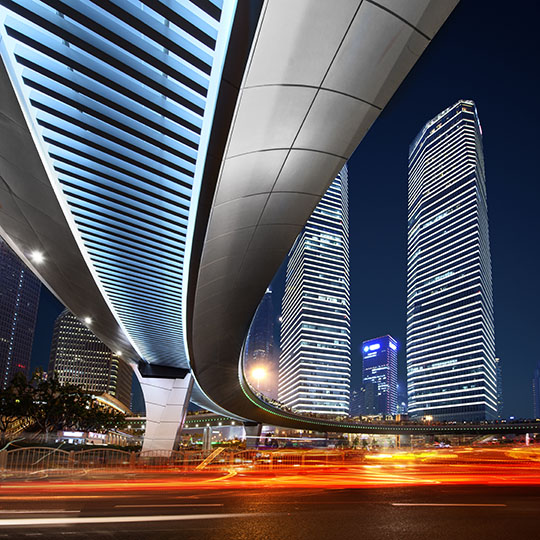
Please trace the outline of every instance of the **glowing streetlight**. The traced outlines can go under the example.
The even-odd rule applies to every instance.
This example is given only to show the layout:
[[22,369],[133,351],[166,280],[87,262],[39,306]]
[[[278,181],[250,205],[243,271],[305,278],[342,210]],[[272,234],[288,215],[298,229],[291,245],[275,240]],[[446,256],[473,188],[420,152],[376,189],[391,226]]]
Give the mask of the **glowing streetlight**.
[[260,390],[260,381],[266,377],[267,373],[264,367],[257,367],[253,369],[251,373],[253,378],[257,381],[257,390]]
[[30,257],[32,261],[36,264],[40,264],[44,262],[45,258],[44,259],[44,255],[41,251],[35,250],[30,253]]
[[93,320],[91,317],[87,316],[85,318],[84,316],[83,322],[87,325],[88,325],[92,324]]

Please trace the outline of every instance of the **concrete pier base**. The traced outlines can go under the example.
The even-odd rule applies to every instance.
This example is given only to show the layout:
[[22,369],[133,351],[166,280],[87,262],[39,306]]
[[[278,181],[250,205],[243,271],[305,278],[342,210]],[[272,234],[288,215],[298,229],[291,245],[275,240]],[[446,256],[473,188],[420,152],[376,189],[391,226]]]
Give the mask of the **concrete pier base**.
[[156,369],[160,366],[151,366],[151,370],[139,367],[139,370],[135,370],[143,393],[146,411],[146,428],[142,451],[157,450],[169,453],[176,449],[178,438],[184,422],[191,394],[193,383],[192,375],[186,370],[174,370],[174,368]]

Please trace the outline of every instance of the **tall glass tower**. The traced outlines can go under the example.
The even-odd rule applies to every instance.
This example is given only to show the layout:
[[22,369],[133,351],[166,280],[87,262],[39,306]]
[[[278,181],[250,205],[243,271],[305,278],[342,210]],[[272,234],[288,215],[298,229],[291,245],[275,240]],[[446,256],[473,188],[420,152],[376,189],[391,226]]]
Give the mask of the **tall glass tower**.
[[0,389],[5,389],[15,374],[20,372],[28,376],[39,301],[41,283],[8,246],[4,241],[0,239]]
[[281,349],[279,367],[279,401],[296,411],[334,415],[349,414],[350,366],[351,362],[350,333],[349,231],[348,220],[348,182],[347,169],[345,165],[317,206],[289,254],[286,275],[285,290],[282,302]]
[[363,370],[363,378],[364,384],[371,383],[375,385],[376,391],[376,395],[374,399],[375,414],[390,415],[395,415],[397,412],[397,357],[398,345],[396,340],[390,336],[386,335],[381,337],[362,342]]
[[495,418],[497,414],[497,388],[492,283],[485,176],[481,128],[474,101],[460,100],[427,123],[410,146],[409,159],[407,308],[407,361],[409,413],[412,417],[432,416],[436,419],[464,421]]

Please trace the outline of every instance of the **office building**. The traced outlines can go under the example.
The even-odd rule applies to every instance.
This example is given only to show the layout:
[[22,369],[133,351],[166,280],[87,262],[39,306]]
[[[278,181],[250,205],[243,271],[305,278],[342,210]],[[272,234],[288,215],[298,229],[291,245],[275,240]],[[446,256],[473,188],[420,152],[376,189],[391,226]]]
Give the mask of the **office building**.
[[98,395],[106,393],[114,397],[129,408],[131,397],[132,375],[131,367],[117,356],[93,334],[91,330],[77,319],[70,311],[64,310],[55,321],[48,372],[50,377],[54,372],[62,384],[70,383],[80,385],[88,392]]
[[460,100],[427,123],[410,146],[409,159],[407,310],[407,362],[409,415],[416,418],[428,415],[438,420],[468,421],[497,418],[497,388],[492,283],[485,172],[482,145],[482,132],[475,104],[467,100]]
[[278,360],[275,354],[274,339],[274,312],[271,289],[269,288],[266,292],[258,308],[250,328],[246,341],[244,363],[244,369],[247,377],[252,385],[265,395],[273,399],[277,399],[277,368]]
[[0,239],[0,389],[5,389],[15,374],[20,372],[28,376],[38,308],[41,284],[33,274],[20,260],[4,241]]
[[408,406],[407,401],[408,403],[407,389],[406,384],[398,382],[397,389],[397,414],[403,415],[408,413]]
[[503,418],[503,408],[504,404],[503,397],[502,371],[502,366],[501,359],[498,357],[495,358],[496,372],[496,376],[497,398],[497,416],[499,419]]
[[540,419],[540,361],[539,361],[533,375],[532,387],[533,391],[533,410],[534,418]]
[[374,414],[393,415],[397,414],[397,356],[398,346],[396,340],[387,335],[378,338],[365,341],[362,344],[363,368],[363,376],[364,384],[373,384],[374,388]]
[[350,405],[350,416],[374,416],[378,415],[377,408],[377,386],[373,383],[366,381],[358,389],[351,392]]
[[351,353],[350,344],[349,232],[348,227],[348,184],[347,169],[345,165],[317,206],[289,254],[286,272],[285,290],[282,302],[281,351],[279,366],[279,401],[299,412],[316,413],[332,415],[347,415],[349,411],[349,397]]

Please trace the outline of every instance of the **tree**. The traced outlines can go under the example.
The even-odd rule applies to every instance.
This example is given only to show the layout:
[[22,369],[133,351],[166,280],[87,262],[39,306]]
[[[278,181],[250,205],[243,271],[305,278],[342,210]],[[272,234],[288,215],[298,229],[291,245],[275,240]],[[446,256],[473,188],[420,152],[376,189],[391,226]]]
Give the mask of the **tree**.
[[86,410],[92,403],[93,397],[84,391],[80,386],[72,384],[62,384],[55,375],[45,378],[42,370],[36,370],[31,380],[33,403],[29,413],[39,431],[47,434],[53,431],[63,429],[77,429]]
[[122,427],[126,424],[125,415],[112,409],[107,409],[100,405],[94,400],[85,410],[79,419],[78,429],[86,431],[101,432],[106,432],[112,429]]
[[0,390],[0,442],[4,442],[10,429],[14,427],[17,422],[28,416],[29,410],[32,404],[32,400],[29,383],[24,375],[19,372],[14,377],[9,385],[4,389]]
[[83,387],[73,384],[62,384],[54,373],[51,377],[45,377],[43,370],[38,368],[34,373],[29,383],[23,374],[17,374],[6,389],[0,392],[0,432],[1,440],[5,439],[7,432],[19,419],[28,418],[33,426],[33,430],[48,434],[54,431],[67,429],[84,431],[105,432],[110,429],[122,426],[125,422],[125,416],[121,413],[100,405],[93,396],[85,391]]

